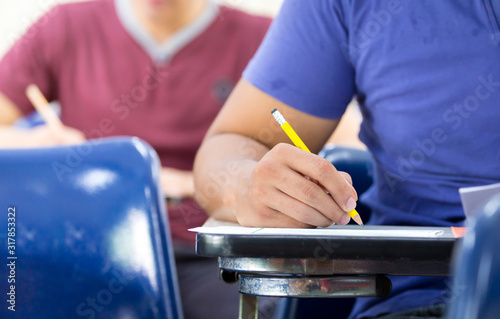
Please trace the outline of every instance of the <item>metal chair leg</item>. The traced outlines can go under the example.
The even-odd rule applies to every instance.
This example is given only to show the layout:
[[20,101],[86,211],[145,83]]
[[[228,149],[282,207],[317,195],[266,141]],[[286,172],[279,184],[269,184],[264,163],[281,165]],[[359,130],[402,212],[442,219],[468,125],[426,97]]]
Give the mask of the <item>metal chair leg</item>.
[[239,319],[258,319],[258,296],[242,294],[240,294],[240,302],[239,315]]

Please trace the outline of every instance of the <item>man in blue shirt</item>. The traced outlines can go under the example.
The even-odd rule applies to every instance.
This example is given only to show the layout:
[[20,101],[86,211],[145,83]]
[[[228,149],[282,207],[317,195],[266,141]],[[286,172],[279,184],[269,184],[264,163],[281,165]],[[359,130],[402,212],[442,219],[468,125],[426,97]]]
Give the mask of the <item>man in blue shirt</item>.
[[[349,217],[345,212],[353,208],[357,197],[348,175],[337,171],[318,156],[296,149],[270,116],[270,111],[276,106],[313,152],[318,152],[335,128],[349,101],[356,96],[363,115],[360,137],[375,158],[374,186],[360,199],[373,209],[369,224],[460,226],[464,219],[458,192],[459,187],[489,184],[500,181],[500,108],[498,104],[500,91],[500,3],[489,0],[419,0],[335,0],[313,1],[287,0],[263,43],[244,73],[242,79],[212,126],[197,156],[195,174],[198,201],[216,218],[236,221],[245,226],[309,227],[348,223]],[[446,279],[425,277],[393,277],[393,291],[387,299],[364,298],[357,300],[351,318],[375,317],[448,302]],[[421,315],[425,317],[440,316],[432,313]],[[333,195],[332,201],[324,189]]]

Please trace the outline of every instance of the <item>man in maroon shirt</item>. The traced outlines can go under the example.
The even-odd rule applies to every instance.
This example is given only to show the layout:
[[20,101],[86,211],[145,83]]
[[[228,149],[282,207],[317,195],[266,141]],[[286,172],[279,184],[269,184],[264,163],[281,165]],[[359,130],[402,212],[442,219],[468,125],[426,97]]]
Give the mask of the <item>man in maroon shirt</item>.
[[[174,242],[184,309],[187,318],[235,318],[237,309],[237,288],[218,282],[216,261],[197,258],[194,254],[194,234],[187,232],[188,228],[199,226],[207,219],[206,215],[192,199],[193,194],[192,169],[194,157],[205,133],[261,41],[270,23],[269,19],[253,16],[204,0],[97,0],[57,6],[33,25],[0,62],[0,126],[0,146],[25,147],[79,142],[89,139],[120,135],[138,136],[152,145],[159,155],[162,165],[162,185],[167,196],[184,198],[175,205],[168,207],[172,235]],[[25,95],[25,88],[32,83],[37,84],[49,101],[59,100],[64,129],[56,134],[45,127],[25,131],[9,127],[14,121],[34,110]],[[221,290],[228,291],[225,298]]]

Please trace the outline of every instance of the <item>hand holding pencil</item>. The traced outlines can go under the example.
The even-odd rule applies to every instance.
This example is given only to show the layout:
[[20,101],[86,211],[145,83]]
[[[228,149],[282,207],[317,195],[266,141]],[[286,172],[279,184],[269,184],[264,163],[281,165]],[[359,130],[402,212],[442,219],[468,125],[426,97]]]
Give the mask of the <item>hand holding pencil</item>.
[[[274,128],[265,127],[271,118],[268,109],[259,108],[255,120],[239,118],[239,111],[229,112],[229,119],[235,121],[218,127],[210,133],[204,145],[200,148],[195,165],[195,184],[197,188],[196,198],[201,206],[209,210],[211,215],[218,219],[238,222],[241,226],[252,227],[307,228],[327,227],[333,224],[345,225],[352,219],[348,213],[356,208],[357,194],[350,182],[350,176],[346,173],[337,171],[329,161],[315,154],[303,150],[287,142],[287,137],[275,123],[270,123]],[[297,115],[297,127],[304,136],[311,149],[317,150],[321,143],[312,139],[322,140],[328,136],[327,129],[335,125],[335,121],[323,120],[301,113],[286,105],[282,105],[283,109],[290,112],[290,116]],[[225,134],[224,132],[241,130],[240,134]],[[197,178],[197,174],[201,169],[206,171]],[[273,132],[263,137],[264,132]],[[219,150],[214,153],[212,146]],[[317,130],[311,129],[317,126]]]
[[63,125],[54,110],[50,106],[38,87],[32,83],[26,89],[26,94],[28,98],[40,115],[44,120],[46,125],[33,128],[27,132],[27,139],[29,140],[25,145],[30,147],[45,146],[68,144],[76,144],[85,141],[85,137],[83,133],[75,129]]
[[[303,150],[310,153],[310,151],[290,125],[284,118],[279,111],[275,107],[271,112],[273,116],[284,131],[290,139],[294,144],[294,145]],[[364,225],[357,211],[353,208],[347,212],[352,219],[359,225]],[[328,193],[330,196],[332,194]]]

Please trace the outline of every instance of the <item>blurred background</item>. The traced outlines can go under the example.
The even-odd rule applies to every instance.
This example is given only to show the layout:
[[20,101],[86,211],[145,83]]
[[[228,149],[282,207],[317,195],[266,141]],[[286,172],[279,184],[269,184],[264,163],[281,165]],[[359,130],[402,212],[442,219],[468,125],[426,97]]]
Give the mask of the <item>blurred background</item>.
[[[15,42],[18,39],[23,35],[27,28],[35,22],[45,13],[58,4],[70,2],[87,1],[90,0],[37,0],[7,1],[3,0],[0,4],[0,59]],[[358,138],[359,126],[361,122],[361,114],[353,102],[330,140],[329,143],[343,144],[356,147],[365,148]],[[215,0],[216,2],[233,7],[255,14],[273,17],[277,14],[284,0]]]
[[[21,37],[25,30],[43,14],[57,4],[61,3],[83,1],[81,0],[24,0],[20,1],[0,1],[0,58],[4,55],[7,50],[13,45],[14,41]],[[278,12],[283,0],[217,0],[218,3],[222,3],[226,5],[242,9],[249,12],[273,17]]]

